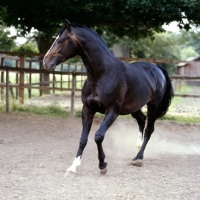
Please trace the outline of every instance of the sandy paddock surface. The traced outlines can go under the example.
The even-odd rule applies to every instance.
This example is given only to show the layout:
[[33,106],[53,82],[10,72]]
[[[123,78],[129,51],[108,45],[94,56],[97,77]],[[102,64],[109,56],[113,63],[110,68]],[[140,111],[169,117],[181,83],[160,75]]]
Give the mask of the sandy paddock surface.
[[134,120],[122,119],[116,121],[107,133],[103,144],[108,164],[108,173],[104,176],[99,175],[97,153],[97,149],[94,140],[94,134],[103,119],[95,118],[86,148],[84,152],[81,165],[78,169],[76,176],[73,178],[64,177],[65,171],[71,164],[77,151],[82,125],[81,124],[81,119],[61,118],[53,118],[40,116],[15,114],[8,114],[0,113],[0,199],[46,200],[86,200],[90,199],[105,200],[113,200],[118,199],[123,200],[134,199],[139,200],[143,199],[148,200],[166,199],[179,200],[200,200],[200,125],[195,124],[157,121],[154,132],[145,152],[144,163],[142,167],[134,167],[126,165],[136,155],[136,149],[135,147],[138,127]]

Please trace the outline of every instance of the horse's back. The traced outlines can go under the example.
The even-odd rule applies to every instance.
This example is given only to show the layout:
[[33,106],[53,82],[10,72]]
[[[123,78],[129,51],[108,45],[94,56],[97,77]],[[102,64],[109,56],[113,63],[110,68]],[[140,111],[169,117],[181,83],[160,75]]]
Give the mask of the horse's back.
[[129,71],[135,75],[135,76],[144,77],[143,81],[145,81],[145,76],[148,80],[149,79],[156,81],[156,83],[163,82],[165,82],[165,77],[162,71],[159,67],[152,63],[146,62],[134,62],[136,63],[132,63],[126,66],[128,66],[128,71]]
[[153,72],[157,73],[161,72],[159,68],[155,64],[148,62],[134,62],[136,63],[131,63],[128,65],[127,65],[130,70],[134,70],[134,72],[137,71],[141,73],[141,72],[144,73],[149,73],[151,71],[155,71]]

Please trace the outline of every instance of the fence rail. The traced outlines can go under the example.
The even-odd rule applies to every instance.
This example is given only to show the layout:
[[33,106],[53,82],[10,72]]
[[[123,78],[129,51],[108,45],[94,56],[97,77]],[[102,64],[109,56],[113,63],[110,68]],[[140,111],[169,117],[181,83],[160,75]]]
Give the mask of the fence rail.
[[[55,90],[62,91],[71,91],[71,114],[73,117],[74,113],[75,92],[76,91],[78,91],[82,89],[76,87],[78,81],[76,79],[77,76],[81,76],[81,80],[80,81],[82,86],[84,81],[83,77],[86,77],[87,74],[84,72],[77,72],[73,71],[73,72],[52,71],[51,72],[44,70],[31,69],[19,68],[15,68],[5,67],[5,66],[0,68],[1,74],[2,72],[4,73],[5,72],[6,79],[4,82],[0,82],[1,94],[1,98],[3,97],[4,89],[5,87],[6,89],[6,112],[9,112],[9,91],[13,99],[14,97],[13,88],[16,88],[16,99],[19,99],[22,104],[24,101],[24,95],[18,97],[17,94],[19,94],[18,91],[19,90],[23,91],[24,94],[24,89],[28,89],[29,90],[29,94],[31,93],[30,89],[46,90],[50,90],[54,92]],[[17,83],[11,83],[9,80],[9,73],[11,72],[20,73],[21,76],[24,76],[25,72],[26,73],[32,74],[30,73],[42,74],[47,73],[45,74],[59,75],[63,76],[64,75],[71,76],[71,78],[67,81],[59,80],[61,81],[56,81],[28,83],[21,82]],[[66,82],[67,83],[71,82],[70,87],[65,88],[61,83],[65,83]],[[60,83],[61,87],[55,87],[54,83]],[[52,84],[52,87],[46,86],[43,85],[46,83],[48,84]],[[35,86],[35,85],[39,85],[40,86]]]

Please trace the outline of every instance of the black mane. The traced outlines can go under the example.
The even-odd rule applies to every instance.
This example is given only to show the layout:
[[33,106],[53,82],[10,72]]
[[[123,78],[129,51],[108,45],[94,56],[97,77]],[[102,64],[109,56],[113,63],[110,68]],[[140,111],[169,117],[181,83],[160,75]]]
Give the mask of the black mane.
[[[81,28],[87,30],[92,34],[97,37],[102,45],[107,49],[108,49],[111,54],[112,54],[109,49],[105,43],[101,38],[98,33],[94,30],[84,25],[73,23],[69,23],[70,26],[76,28]],[[64,26],[57,32],[56,37],[61,34],[62,34],[65,29],[66,29],[66,25],[62,25]]]
[[[68,24],[73,27],[77,27],[89,29],[90,30],[87,26],[73,23]],[[63,25],[61,29],[57,32],[56,37],[61,34],[62,34],[65,29],[66,29],[66,25]]]

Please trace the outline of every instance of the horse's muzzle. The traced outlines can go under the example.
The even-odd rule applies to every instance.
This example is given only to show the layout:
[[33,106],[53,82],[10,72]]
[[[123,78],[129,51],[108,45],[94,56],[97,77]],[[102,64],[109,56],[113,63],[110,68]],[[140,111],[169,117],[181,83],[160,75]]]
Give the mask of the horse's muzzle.
[[55,69],[56,65],[54,63],[47,65],[48,64],[44,61],[46,60],[43,60],[43,66],[45,70],[47,70],[51,71]]

